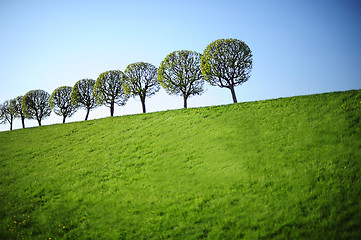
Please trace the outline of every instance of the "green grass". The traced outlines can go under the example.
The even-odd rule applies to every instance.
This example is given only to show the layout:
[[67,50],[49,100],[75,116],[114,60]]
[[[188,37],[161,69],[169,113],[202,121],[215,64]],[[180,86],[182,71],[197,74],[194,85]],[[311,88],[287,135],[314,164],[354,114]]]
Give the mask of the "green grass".
[[361,239],[361,90],[349,91],[193,109],[167,111],[32,128],[0,133],[0,239],[218,239]]

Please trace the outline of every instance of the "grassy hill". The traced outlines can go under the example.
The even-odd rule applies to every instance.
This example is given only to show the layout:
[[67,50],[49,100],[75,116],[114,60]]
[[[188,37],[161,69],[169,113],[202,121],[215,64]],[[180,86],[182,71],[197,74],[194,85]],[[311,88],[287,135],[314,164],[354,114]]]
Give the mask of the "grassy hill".
[[32,128],[0,133],[0,239],[243,239],[361,239],[361,90],[349,91],[193,109],[167,111]]

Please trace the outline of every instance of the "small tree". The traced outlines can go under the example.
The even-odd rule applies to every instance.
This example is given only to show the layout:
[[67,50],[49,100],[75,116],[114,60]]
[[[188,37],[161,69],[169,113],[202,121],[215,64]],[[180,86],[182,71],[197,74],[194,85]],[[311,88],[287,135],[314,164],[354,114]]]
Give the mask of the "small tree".
[[250,76],[250,72],[252,68],[252,56],[250,48],[243,41],[235,39],[219,39],[208,45],[204,51],[201,61],[201,65],[202,73],[206,81],[207,81],[212,85],[230,89],[234,104],[237,100],[234,87],[242,84],[248,80]]
[[112,71],[108,71],[101,74],[99,76],[95,83],[94,90],[94,95],[96,100],[99,105],[103,104],[110,108],[110,112],[112,117],[114,114],[114,105],[116,104],[119,106],[124,106],[129,97],[124,91],[123,87],[124,73],[119,70],[114,70]]
[[10,101],[8,100],[3,103],[5,104],[0,105],[0,118],[1,124],[6,123],[6,120],[10,125],[10,130],[12,130],[14,115],[14,114],[10,109]]
[[49,116],[50,116],[51,112],[50,103],[49,105],[49,100],[50,94],[43,90],[32,90],[25,94],[22,101],[22,110],[26,118],[32,119],[36,119],[38,122],[39,126],[41,126],[41,120]]
[[89,115],[90,110],[97,107],[98,106],[95,100],[93,92],[94,92],[95,80],[91,79],[82,79],[77,82],[74,86],[71,93],[71,104],[77,107],[82,107],[86,109],[87,111],[85,118],[85,120],[87,120]]
[[141,62],[137,62],[139,63],[134,63],[127,66],[126,70],[124,72],[125,76],[124,81],[124,91],[128,94],[132,96],[139,95],[142,105],[143,113],[147,112],[146,111],[145,102],[146,97],[150,97],[159,91],[160,87],[159,83],[157,79],[157,69],[154,65],[147,63]]
[[3,104],[0,104],[0,124],[2,124],[6,123],[6,120],[3,113]]
[[161,86],[165,89],[168,94],[171,94],[183,96],[184,104],[184,108],[187,108],[187,100],[190,96],[195,95],[199,95],[203,93],[203,78],[201,72],[200,64],[201,54],[191,51],[181,50],[183,51],[176,51],[169,54],[162,62],[158,70],[158,79]]
[[75,113],[76,109],[71,103],[71,97],[72,87],[67,86],[63,86],[54,90],[52,94],[49,99],[49,103],[51,108],[55,113],[56,114],[63,117],[63,123],[65,123],[66,118],[71,116]]
[[23,96],[19,96],[16,98],[11,100],[10,103],[10,109],[13,113],[15,118],[19,117],[20,118],[21,118],[22,123],[22,127],[25,128],[25,115],[23,114],[22,107],[22,102]]

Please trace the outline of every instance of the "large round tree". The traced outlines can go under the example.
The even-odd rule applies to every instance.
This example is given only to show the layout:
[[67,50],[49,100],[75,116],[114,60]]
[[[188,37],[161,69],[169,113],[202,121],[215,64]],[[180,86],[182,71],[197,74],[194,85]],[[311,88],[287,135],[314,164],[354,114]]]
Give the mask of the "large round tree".
[[165,89],[168,94],[179,95],[183,97],[184,103],[184,108],[187,108],[187,100],[190,96],[195,95],[199,95],[203,93],[203,83],[204,83],[201,72],[200,64],[201,54],[191,51],[181,50],[183,51],[175,51],[169,54],[162,62],[158,70],[158,79],[161,86]]
[[160,90],[160,86],[157,77],[157,68],[153,65],[148,63],[142,62],[139,62],[128,65],[124,72],[125,76],[124,81],[124,91],[128,94],[132,96],[139,96],[142,104],[143,113],[147,112],[146,111],[145,101],[146,97],[150,97]]
[[116,103],[119,106],[124,106],[127,101],[129,97],[124,91],[123,87],[124,73],[119,70],[114,70],[112,71],[108,71],[100,74],[95,84],[94,89],[94,95],[96,100],[99,105],[103,104],[110,108],[111,117],[114,115],[114,107]]
[[214,86],[218,86],[222,88],[228,88],[231,92],[234,104],[237,102],[235,91],[235,87],[242,84],[248,80],[250,76],[250,72],[252,68],[252,54],[248,45],[241,40],[233,39],[219,39],[208,45],[204,51],[201,61],[201,68],[204,79]]
[[50,116],[51,112],[51,108],[49,102],[49,100],[50,94],[43,90],[32,90],[25,94],[22,100],[22,110],[26,118],[32,119],[36,119],[40,127],[42,119],[46,118],[46,117]]
[[49,99],[50,106],[56,114],[63,117],[63,123],[65,123],[66,118],[71,116],[74,114],[76,110],[75,106],[72,105],[71,101],[71,97],[72,87],[68,86],[63,86],[54,90],[52,94]]
[[95,80],[91,79],[82,79],[82,80],[77,81],[72,90],[71,97],[72,104],[77,107],[81,107],[85,108],[87,112],[85,118],[85,120],[87,120],[89,115],[90,110],[97,107],[98,106],[95,100],[93,92],[94,92]]

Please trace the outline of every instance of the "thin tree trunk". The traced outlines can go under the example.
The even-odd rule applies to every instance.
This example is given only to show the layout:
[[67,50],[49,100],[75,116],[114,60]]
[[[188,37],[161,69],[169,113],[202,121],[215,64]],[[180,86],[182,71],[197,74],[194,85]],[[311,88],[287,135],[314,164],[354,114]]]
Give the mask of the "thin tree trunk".
[[14,130],[11,128],[13,128],[13,124],[11,120],[10,125],[10,131]]
[[24,130],[25,127],[25,117],[22,116],[21,118],[22,122],[22,126]]
[[90,112],[90,108],[87,108],[87,113],[86,114],[85,121],[88,120],[89,112]]
[[145,95],[143,98],[140,94],[140,101],[141,99],[143,113],[146,113],[145,99]]
[[187,96],[184,96],[184,108],[187,108]]
[[64,114],[63,117],[63,123],[65,123],[66,116]]
[[237,103],[237,100],[234,88],[233,84],[232,86],[229,87],[231,88],[229,88],[232,94],[233,102],[236,103]]
[[41,119],[37,119],[39,126],[41,126]]
[[110,106],[111,117],[112,116],[114,115],[114,102],[112,102]]

